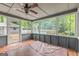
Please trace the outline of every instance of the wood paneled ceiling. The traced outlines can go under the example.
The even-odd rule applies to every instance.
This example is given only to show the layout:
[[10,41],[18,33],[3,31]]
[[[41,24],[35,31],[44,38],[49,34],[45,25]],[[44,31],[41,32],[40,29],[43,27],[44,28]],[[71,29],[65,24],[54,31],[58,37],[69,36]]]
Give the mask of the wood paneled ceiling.
[[23,5],[25,4],[21,3],[0,3],[0,11],[3,12],[7,13],[21,17],[26,19],[33,20],[37,19],[48,16],[58,13],[64,11],[69,10],[74,8],[78,8],[79,6],[78,7],[79,4],[77,3],[38,3],[38,6],[40,7],[30,8],[33,10],[39,13],[37,14],[36,14],[29,12],[30,13],[26,14],[23,8]]

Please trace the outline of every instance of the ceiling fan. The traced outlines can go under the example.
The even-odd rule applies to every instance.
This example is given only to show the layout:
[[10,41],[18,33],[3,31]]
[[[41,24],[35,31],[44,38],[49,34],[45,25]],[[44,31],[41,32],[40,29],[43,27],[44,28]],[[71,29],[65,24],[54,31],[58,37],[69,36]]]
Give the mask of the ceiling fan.
[[39,6],[38,5],[37,3],[32,3],[34,4],[30,5],[27,3],[24,4],[24,9],[25,13],[31,12],[35,14],[37,14],[39,13],[33,10],[30,9],[34,8]]

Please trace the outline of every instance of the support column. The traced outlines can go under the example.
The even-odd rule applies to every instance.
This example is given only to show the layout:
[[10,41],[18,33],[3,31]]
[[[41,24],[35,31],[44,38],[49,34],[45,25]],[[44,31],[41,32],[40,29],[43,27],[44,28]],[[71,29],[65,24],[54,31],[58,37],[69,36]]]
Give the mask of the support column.
[[[79,50],[79,7],[76,14],[76,35],[78,39],[78,52]],[[79,56],[79,51],[78,54]]]
[[76,14],[76,35],[78,38],[79,40],[79,7]]

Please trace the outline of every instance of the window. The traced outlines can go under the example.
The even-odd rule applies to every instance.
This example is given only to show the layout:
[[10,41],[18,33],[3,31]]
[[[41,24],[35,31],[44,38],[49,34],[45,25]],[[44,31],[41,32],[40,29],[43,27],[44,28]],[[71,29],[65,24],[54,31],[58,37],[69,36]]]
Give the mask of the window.
[[40,30],[39,26],[39,23],[41,22],[37,21],[33,21],[35,22],[32,22],[32,32],[38,34],[39,34],[39,28]]
[[73,12],[71,15],[71,25],[70,29],[71,27],[70,35],[75,35],[76,28],[75,30],[76,26],[76,16]]
[[56,18],[48,18],[46,19],[44,21],[44,19],[40,21],[40,34],[48,34],[49,35],[56,34]]
[[5,16],[0,15],[0,35],[7,35],[7,17]]
[[57,21],[58,25],[58,35],[68,35],[72,36],[75,35],[75,15],[76,14],[73,13],[64,15],[58,17],[57,19],[58,23]]
[[30,21],[22,20],[21,21],[21,34],[30,34],[31,32],[31,22]]
[[39,30],[40,34],[46,34],[46,32],[47,26],[46,28],[47,24],[47,20],[46,22],[44,19],[39,21],[40,23],[39,27],[40,29]]
[[58,16],[57,18],[58,30],[59,31],[57,31],[59,35],[65,35],[66,34],[65,30],[66,32],[66,19],[65,15],[61,15],[63,16]]
[[35,33],[36,32],[37,33],[51,35],[64,35],[71,36],[75,36],[75,32],[76,28],[75,30],[75,24],[76,18],[75,13],[68,13],[70,14],[60,15],[61,16],[47,18],[36,21],[35,21],[32,23],[33,27],[33,32]]

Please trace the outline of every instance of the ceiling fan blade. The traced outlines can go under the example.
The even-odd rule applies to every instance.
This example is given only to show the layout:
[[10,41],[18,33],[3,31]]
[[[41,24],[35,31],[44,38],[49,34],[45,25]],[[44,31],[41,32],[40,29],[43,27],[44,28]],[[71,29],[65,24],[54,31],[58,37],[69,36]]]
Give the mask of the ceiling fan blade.
[[28,13],[28,11],[29,11],[35,14],[39,14],[35,11],[31,10],[28,10],[31,8],[38,7],[38,4],[37,3],[33,3],[33,4],[29,6],[27,2],[24,7],[25,12]]
[[35,14],[38,14],[36,11],[32,10],[29,11],[33,13]]
[[39,7],[38,6],[38,4],[37,3],[33,3],[31,6],[31,8]]

